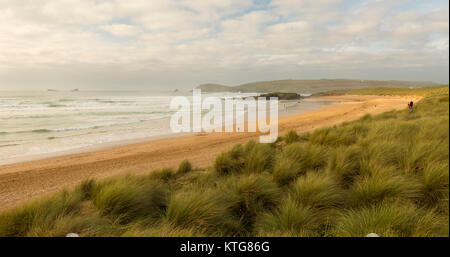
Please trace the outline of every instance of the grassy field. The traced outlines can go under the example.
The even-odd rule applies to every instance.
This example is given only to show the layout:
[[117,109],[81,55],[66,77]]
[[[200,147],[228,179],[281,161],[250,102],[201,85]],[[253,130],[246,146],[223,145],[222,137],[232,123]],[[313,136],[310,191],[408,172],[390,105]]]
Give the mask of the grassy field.
[[[100,181],[87,180],[75,188],[27,204],[0,214],[0,236],[63,236],[71,232],[86,236],[307,236],[322,237],[345,236],[364,236],[369,233],[376,233],[382,236],[449,236],[449,87],[427,89],[425,98],[415,105],[413,114],[406,110],[388,112],[375,116],[367,115],[356,121],[299,135],[293,131],[286,134],[273,144],[260,144],[252,141],[244,145],[238,145],[218,156],[213,166],[205,169],[192,168],[189,161],[182,162],[177,170],[165,169],[151,172],[144,176],[127,175]],[[418,94],[423,92],[409,91]]]
[[320,96],[343,95],[349,94],[362,95],[411,95],[411,94],[432,96],[435,95],[444,94],[449,87],[443,86],[430,86],[432,87],[417,88],[413,89],[407,88],[389,88],[385,87],[367,88],[354,89],[344,90],[335,90],[317,93],[313,96]]

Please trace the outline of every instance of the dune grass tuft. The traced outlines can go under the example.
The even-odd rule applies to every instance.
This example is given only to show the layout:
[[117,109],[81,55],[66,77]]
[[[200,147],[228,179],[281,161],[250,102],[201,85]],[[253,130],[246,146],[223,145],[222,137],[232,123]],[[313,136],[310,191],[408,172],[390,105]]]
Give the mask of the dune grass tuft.
[[183,160],[179,165],[177,172],[177,173],[182,174],[188,173],[188,172],[192,171],[192,167],[191,163],[187,160]]
[[275,156],[275,151],[270,145],[266,144],[255,144],[248,152],[245,160],[246,166],[245,168],[248,173],[262,173],[265,171],[269,171],[272,169]]
[[300,169],[305,170],[316,170],[322,168],[326,165],[327,157],[327,153],[325,148],[323,147],[311,144],[305,145],[301,145],[300,143],[296,143],[290,145],[285,148],[280,156],[283,158],[289,158],[296,161]]
[[171,169],[170,168],[166,168],[164,169],[153,171],[149,174],[149,178],[152,179],[158,180],[165,183],[168,183],[173,180],[177,177],[176,173]]
[[436,235],[436,232],[441,230],[442,220],[431,210],[418,209],[413,205],[409,203],[399,204],[401,203],[390,203],[379,206],[371,206],[360,209],[349,211],[343,214],[337,223],[336,232],[336,236],[364,236],[370,233],[376,233],[383,237],[387,236],[392,237],[431,236]]
[[357,179],[355,183],[349,190],[348,198],[349,204],[353,207],[357,207],[375,205],[384,201],[396,199],[401,200],[414,200],[419,198],[421,190],[421,185],[417,179],[397,174],[394,169],[386,169],[380,168],[378,169],[373,169],[370,174],[367,174]]
[[293,180],[303,172],[295,160],[287,158],[279,158],[276,163],[273,172],[273,178],[278,184],[282,185],[286,185],[293,181]]
[[95,195],[97,187],[97,182],[93,179],[88,179],[80,183],[80,184],[77,188],[79,191],[83,200],[87,200],[92,199]]
[[238,177],[234,177],[227,180],[220,186],[221,191],[226,197],[230,207],[231,214],[235,217],[239,219],[243,226],[249,227],[254,223],[257,216],[261,213],[265,211],[274,209],[279,203],[281,196],[281,192],[276,183],[266,176],[256,175],[247,175],[249,176]]
[[423,191],[422,200],[426,206],[433,206],[437,205],[440,201],[449,201],[449,167],[448,163],[434,163],[427,166],[420,178],[423,185]]
[[272,235],[305,236],[317,236],[320,225],[321,216],[311,207],[299,205],[296,201],[288,198],[280,206],[280,208],[273,212],[266,213],[259,219],[255,225],[255,229],[259,235]]
[[237,235],[241,229],[238,220],[234,219],[229,212],[230,206],[213,191],[209,191],[207,192],[197,192],[181,193],[171,198],[168,205],[166,215],[167,221],[174,226],[186,229],[192,228],[201,233],[206,233],[209,235],[224,236]]
[[352,146],[348,147],[339,147],[334,150],[328,162],[328,170],[330,175],[336,177],[342,186],[349,187],[360,173],[360,169],[361,159],[363,155],[363,151],[360,147],[356,146]]
[[225,152],[223,153],[218,156],[215,161],[214,166],[215,171],[220,174],[223,175],[234,173],[241,173],[245,166],[245,157],[244,150],[242,146],[243,145],[237,145],[230,150],[231,151]]
[[321,173],[310,172],[305,175],[305,176],[298,178],[294,184],[290,193],[292,200],[302,206],[308,206],[320,210],[338,208],[343,206],[344,202],[343,194],[342,190],[337,182],[332,177],[328,176],[323,172]]
[[58,194],[32,202],[16,209],[11,210],[0,215],[0,236],[32,236],[32,231],[39,227],[46,228],[46,230],[54,229],[55,223],[54,221],[66,216],[71,216],[77,214],[80,210],[80,204],[82,200],[82,196],[80,193],[76,192],[71,193],[65,190]]
[[283,140],[287,143],[285,144],[290,144],[296,142],[298,142],[300,140],[300,136],[297,134],[295,130],[290,130],[290,131],[286,133],[283,137]]
[[123,223],[127,223],[136,219],[149,219],[161,217],[167,205],[168,191],[163,184],[150,181],[145,183],[137,178],[131,177],[133,178],[126,178],[103,184],[95,196],[93,202],[95,206],[99,211],[101,215],[110,217],[114,222]]

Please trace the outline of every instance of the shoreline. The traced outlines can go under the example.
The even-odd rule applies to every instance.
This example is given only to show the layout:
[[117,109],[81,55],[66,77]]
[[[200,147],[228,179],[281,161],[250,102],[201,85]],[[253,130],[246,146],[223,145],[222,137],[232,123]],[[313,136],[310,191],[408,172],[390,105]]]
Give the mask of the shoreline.
[[[228,133],[214,133],[198,133],[186,135],[179,135],[146,141],[141,139],[124,145],[104,146],[100,149],[94,149],[53,157],[4,165],[0,165],[0,210],[8,209],[31,199],[52,193],[66,187],[71,187],[88,178],[95,178],[100,179],[116,175],[130,173],[147,173],[155,169],[175,167],[183,160],[187,159],[196,167],[209,167],[219,153],[230,148],[235,144],[244,143],[258,137],[261,133],[238,132]],[[300,133],[314,130],[318,128],[336,125],[346,121],[354,120],[366,114],[376,114],[395,109],[404,109],[408,100],[418,101],[423,97],[417,96],[369,96],[346,95],[342,96],[335,96],[315,97],[314,99],[337,102],[312,111],[286,116],[279,116],[279,136],[292,128]]]
[[[26,162],[34,161],[56,157],[69,156],[69,155],[92,152],[102,150],[113,147],[118,147],[137,143],[146,142],[169,138],[187,136],[192,136],[199,133],[205,133],[203,132],[189,132],[175,133],[167,132],[167,133],[141,137],[137,137],[128,139],[119,139],[107,142],[98,143],[86,146],[81,146],[70,149],[49,152],[8,158],[0,160],[0,172],[2,166]],[[300,108],[298,105],[298,100],[280,100],[278,105],[284,104],[289,108],[285,110],[280,110],[279,114],[279,118],[287,116],[290,116],[299,114],[318,109],[338,101],[330,101],[330,103],[325,104],[320,101],[316,101],[307,98],[300,101],[305,102],[311,102],[319,106],[309,106]],[[157,121],[166,120],[169,124],[169,118],[162,118]]]

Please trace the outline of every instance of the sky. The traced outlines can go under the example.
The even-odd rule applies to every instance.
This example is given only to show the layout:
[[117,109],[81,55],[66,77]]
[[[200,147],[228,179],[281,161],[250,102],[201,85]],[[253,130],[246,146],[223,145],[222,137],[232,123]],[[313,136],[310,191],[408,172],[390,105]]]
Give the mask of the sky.
[[375,0],[371,1],[339,0],[111,0],[0,0],[0,90],[44,90],[48,88],[65,90],[74,88],[100,90],[189,89],[203,83],[215,83],[231,85],[263,80],[341,78],[387,80],[416,80],[449,83],[449,2],[445,0]]

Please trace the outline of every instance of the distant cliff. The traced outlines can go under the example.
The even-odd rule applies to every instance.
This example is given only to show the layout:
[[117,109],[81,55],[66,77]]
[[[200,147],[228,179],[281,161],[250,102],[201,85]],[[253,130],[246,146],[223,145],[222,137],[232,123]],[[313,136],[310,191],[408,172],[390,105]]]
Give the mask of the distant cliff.
[[367,80],[332,79],[322,79],[318,80],[287,80],[267,81],[247,83],[235,86],[229,86],[217,84],[203,84],[196,87],[200,89],[204,92],[259,92],[263,93],[274,92],[287,92],[310,93],[314,93],[332,90],[334,90],[380,87],[407,88],[411,87],[413,88],[438,85],[436,83],[425,81],[397,81],[391,80],[387,81]]
[[238,92],[239,90],[234,87],[227,86],[218,84],[202,84],[198,86],[195,88],[200,89],[205,92]]

